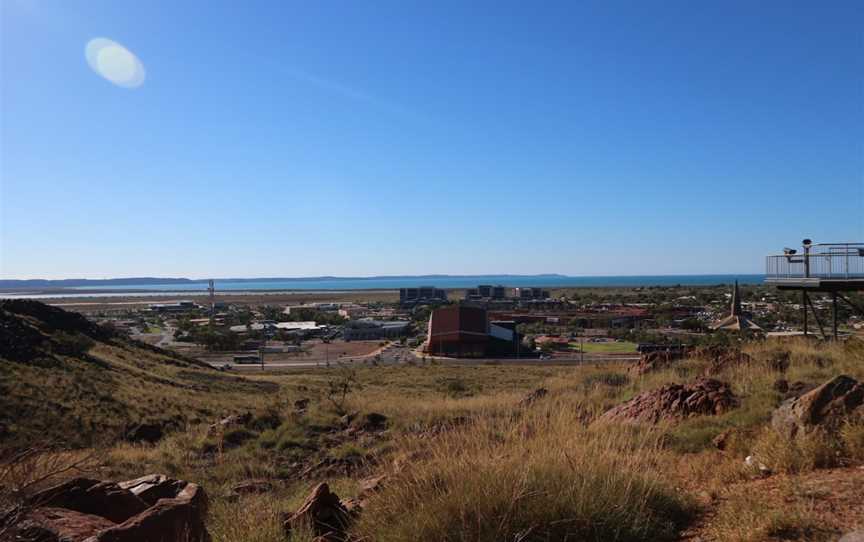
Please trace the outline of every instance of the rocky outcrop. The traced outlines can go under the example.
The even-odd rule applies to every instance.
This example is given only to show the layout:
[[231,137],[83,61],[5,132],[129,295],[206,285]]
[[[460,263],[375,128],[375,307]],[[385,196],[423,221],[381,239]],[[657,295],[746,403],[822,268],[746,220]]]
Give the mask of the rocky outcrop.
[[207,509],[207,499],[205,493],[197,484],[189,483],[173,498],[164,498],[157,501],[152,507],[120,524],[105,530],[104,529],[84,542],[136,542],[140,541],[157,542],[210,542],[210,537],[204,522]]
[[118,486],[131,492],[150,506],[154,505],[159,499],[166,498],[172,498],[179,494],[186,485],[185,481],[172,479],[160,474],[152,474],[143,477],[123,482],[119,482]]
[[119,483],[81,478],[73,479],[35,494],[25,501],[23,509],[27,512],[17,516],[11,531],[12,540],[42,542],[209,542],[210,538],[204,523],[207,509],[207,499],[203,490],[195,484],[168,478],[162,475],[151,475],[137,479]]
[[772,427],[782,435],[791,438],[800,433],[805,433],[819,427],[829,431],[836,430],[853,411],[860,410],[864,404],[864,384],[848,376],[841,375],[802,395],[786,400],[772,414]]
[[113,527],[115,523],[96,515],[83,513],[63,508],[44,507],[35,510],[28,514],[24,520],[20,522],[14,531],[12,540],[40,542],[74,542],[83,541],[94,533]]
[[351,515],[346,507],[336,494],[330,491],[328,484],[320,483],[312,491],[298,510],[283,521],[283,526],[286,536],[290,537],[292,532],[308,529],[323,541],[333,542],[345,540],[347,536],[345,531],[350,523]]
[[609,410],[599,418],[597,422],[629,422],[658,423],[662,421],[675,421],[694,416],[705,415],[718,415],[738,406],[738,401],[728,384],[710,378],[702,378],[692,383],[684,384],[668,384],[657,389],[640,394],[631,400]]
[[633,375],[641,375],[663,369],[669,366],[674,362],[684,358],[685,352],[679,349],[675,350],[670,350],[666,351],[657,351],[644,353],[636,363],[629,368],[629,372]]
[[41,507],[60,508],[102,517],[114,523],[120,523],[142,512],[148,508],[147,504],[133,493],[113,482],[105,482],[84,478],[77,478],[45,490],[34,495],[28,499],[28,506],[33,507]]
[[789,382],[785,379],[778,379],[773,384],[773,389],[782,395],[784,399],[788,399],[800,396],[810,391],[817,386],[800,381]]

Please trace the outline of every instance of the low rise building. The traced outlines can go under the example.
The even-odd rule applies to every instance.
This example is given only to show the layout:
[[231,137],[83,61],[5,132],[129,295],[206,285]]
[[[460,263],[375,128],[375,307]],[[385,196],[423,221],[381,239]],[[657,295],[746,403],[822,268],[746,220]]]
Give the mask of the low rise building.
[[551,298],[549,291],[538,287],[518,287],[513,290],[514,297],[515,297],[521,300],[543,300]]
[[148,305],[151,312],[168,313],[174,313],[191,311],[199,308],[200,307],[191,301],[179,301],[172,303],[156,303]]
[[447,294],[445,290],[437,288],[433,286],[422,286],[418,287],[400,288],[400,304],[407,305],[437,301],[447,301]]
[[310,303],[299,305],[287,306],[283,311],[284,314],[289,315],[294,311],[310,310],[326,312],[336,312],[341,308],[341,304],[337,303],[319,302],[321,303]]
[[391,339],[406,336],[410,327],[410,322],[401,320],[389,321],[374,320],[366,318],[350,321],[343,326],[343,339],[347,341],[356,340],[370,340]]

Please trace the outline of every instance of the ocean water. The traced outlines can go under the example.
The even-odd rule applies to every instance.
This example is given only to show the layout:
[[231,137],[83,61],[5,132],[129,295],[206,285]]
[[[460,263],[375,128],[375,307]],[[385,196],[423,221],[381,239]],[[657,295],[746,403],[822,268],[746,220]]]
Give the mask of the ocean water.
[[[250,292],[267,290],[276,291],[300,290],[305,291],[385,290],[422,286],[434,286],[440,288],[462,288],[475,287],[480,284],[501,285],[509,287],[544,287],[548,288],[581,287],[706,285],[730,284],[736,280],[743,284],[761,284],[766,276],[759,274],[747,274],[739,275],[712,275],[581,276],[577,277],[555,275],[543,276],[490,275],[478,276],[387,277],[355,278],[299,278],[274,280],[236,279],[215,280],[216,291]],[[190,292],[207,291],[207,281],[189,283],[169,284],[145,284],[94,286],[83,286],[72,289],[87,290]]]

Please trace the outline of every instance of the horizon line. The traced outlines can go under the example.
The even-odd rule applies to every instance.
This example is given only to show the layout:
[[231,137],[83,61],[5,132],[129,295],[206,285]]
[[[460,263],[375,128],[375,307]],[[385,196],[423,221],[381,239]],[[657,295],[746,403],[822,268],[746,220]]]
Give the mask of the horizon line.
[[351,276],[317,275],[307,276],[273,276],[251,277],[209,277],[205,278],[142,276],[129,276],[98,278],[28,278],[0,279],[0,283],[23,282],[61,282],[84,281],[94,282],[142,280],[151,281],[159,280],[166,281],[206,282],[210,280],[219,281],[256,281],[291,280],[359,280],[422,278],[460,278],[505,277],[531,278],[536,277],[581,278],[650,277],[665,277],[724,276],[759,276],[765,273],[747,272],[719,272],[717,273],[662,273],[632,274],[593,274],[571,275],[556,273],[515,274],[511,273],[461,274],[438,273],[434,274],[415,274]]

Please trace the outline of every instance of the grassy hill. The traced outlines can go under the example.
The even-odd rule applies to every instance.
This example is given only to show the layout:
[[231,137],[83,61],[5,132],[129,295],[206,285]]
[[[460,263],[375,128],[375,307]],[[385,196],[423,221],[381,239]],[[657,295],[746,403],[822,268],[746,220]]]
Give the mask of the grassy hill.
[[81,315],[27,300],[0,301],[0,446],[16,446],[49,441],[68,446],[85,446],[115,440],[136,424],[149,423],[180,430],[190,423],[211,419],[223,412],[242,407],[250,408],[278,390],[278,384],[225,375],[197,361],[132,340],[112,330],[92,323]]
[[[96,457],[92,477],[122,480],[156,472],[201,483],[212,500],[207,526],[216,541],[309,542],[315,538],[299,531],[286,539],[280,517],[297,509],[312,487],[325,480],[341,498],[360,498],[365,477],[387,475],[385,487],[370,497],[349,532],[360,539],[378,542],[418,540],[547,542],[561,540],[833,541],[843,533],[864,527],[864,418],[851,419],[833,434],[820,432],[789,440],[771,429],[771,413],[789,396],[777,383],[807,390],[842,374],[864,381],[864,342],[856,339],[838,343],[800,340],[749,342],[722,363],[699,354],[640,375],[624,364],[553,366],[407,364],[395,366],[338,367],[232,376],[201,366],[197,362],[123,338],[76,315],[35,303],[9,301],[0,305],[0,420],[10,431],[0,445],[50,438],[76,446],[92,445]],[[641,394],[700,379],[707,375],[727,383],[738,400],[733,409],[654,424],[597,423],[601,414]],[[185,426],[153,444],[115,441],[130,422],[176,420]],[[222,415],[257,410],[273,413],[266,423],[252,421],[214,433],[207,426]],[[267,483],[261,492],[235,492],[248,480]],[[522,399],[540,386],[547,392],[528,404]],[[372,427],[364,422],[377,412],[387,420]],[[765,469],[746,464],[751,454]],[[333,395],[344,383],[348,393]]]

